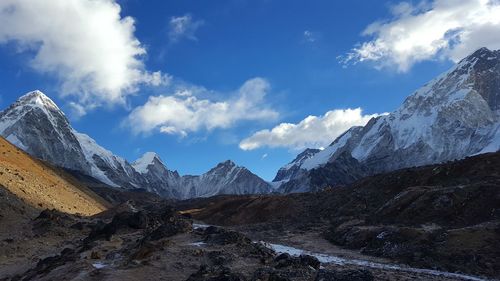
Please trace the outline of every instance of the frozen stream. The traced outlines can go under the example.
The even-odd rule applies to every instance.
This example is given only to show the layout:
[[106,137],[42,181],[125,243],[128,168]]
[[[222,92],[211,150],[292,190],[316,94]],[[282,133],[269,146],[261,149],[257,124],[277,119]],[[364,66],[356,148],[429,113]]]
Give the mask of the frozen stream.
[[330,255],[312,252],[284,245],[261,242],[262,244],[279,254],[283,253],[287,253],[293,256],[299,256],[304,254],[316,257],[321,263],[343,265],[354,265],[364,267],[387,270],[420,273],[430,275],[454,278],[461,280],[465,280],[482,281],[487,279],[461,274],[441,271],[435,270],[414,268],[402,265],[378,263],[359,259],[351,259]]
[[[287,253],[293,256],[299,256],[304,254],[316,257],[321,263],[325,264],[348,265],[353,265],[363,267],[386,270],[417,273],[450,278],[454,278],[460,280],[483,281],[489,280],[478,277],[456,273],[427,269],[414,268],[403,265],[379,263],[375,262],[358,259],[352,259],[314,252],[279,244],[275,244],[261,241],[255,243],[260,243],[273,250],[278,254]],[[198,229],[203,229],[208,227],[211,225],[199,224],[193,224],[193,228]],[[201,243],[196,246],[202,246],[205,244]]]

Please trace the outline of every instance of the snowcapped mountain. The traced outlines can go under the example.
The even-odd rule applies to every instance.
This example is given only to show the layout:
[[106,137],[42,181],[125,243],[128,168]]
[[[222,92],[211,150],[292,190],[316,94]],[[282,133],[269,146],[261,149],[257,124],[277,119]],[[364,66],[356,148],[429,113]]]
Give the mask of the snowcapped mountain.
[[12,143],[34,156],[58,166],[73,170],[80,171],[114,187],[121,186],[131,189],[142,182],[134,179],[137,172],[124,159],[114,155],[109,151],[98,145],[93,139],[86,135],[78,132],[71,127],[68,120],[64,114],[53,101],[40,91],[33,91],[23,96],[8,108],[0,113],[0,134]]
[[145,177],[149,185],[153,187],[160,186],[169,186],[170,197],[184,199],[199,197],[207,197],[222,194],[256,194],[269,193],[271,190],[270,184],[266,182],[254,174],[244,167],[238,166],[233,162],[228,160],[219,164],[204,174],[197,176],[190,175],[180,176],[178,172],[168,170],[159,156],[149,151],[133,163],[134,168]]
[[[371,119],[365,127],[354,127],[339,137],[327,148],[302,161],[298,167],[293,166],[295,176],[281,186],[282,191],[290,192],[314,189],[319,184],[324,186],[349,183],[332,178],[319,182],[310,176],[320,174],[322,169],[328,169],[332,172],[332,164],[342,168],[342,162],[349,161],[349,166],[362,167],[365,175],[389,171],[401,168],[442,162],[458,159],[477,154],[500,150],[500,51],[492,51],[485,48],[481,48],[460,62],[451,69],[428,83],[406,99],[400,108],[390,114]],[[283,174],[290,170],[287,165],[279,171]],[[316,181],[315,187],[311,181]]]
[[142,188],[165,197],[184,199],[202,196],[210,196],[218,194],[234,194],[265,193],[270,192],[270,185],[243,167],[239,167],[230,161],[222,163],[205,174],[198,176],[181,176],[175,171],[168,170],[159,156],[154,153],[147,153],[132,164],[100,146],[92,138],[73,129],[65,115],[49,97],[39,91],[33,91],[23,96],[4,111],[0,112],[0,135],[15,145],[32,155],[55,165],[91,176],[113,187],[120,187],[128,189]]
[[[227,161],[220,163],[215,167],[200,176],[195,180],[197,187],[195,188],[196,194],[191,194],[190,197],[206,197],[218,194],[256,194],[269,193],[271,190],[270,184],[266,182],[254,174],[244,167],[236,165],[233,161],[227,160]],[[186,180],[190,181],[192,180],[192,176],[188,176]]]
[[293,178],[296,178],[301,171],[301,167],[305,161],[309,159],[322,150],[316,149],[312,149],[308,148],[302,152],[292,161],[283,167],[278,170],[277,174],[273,180],[273,182],[278,182],[287,181]]

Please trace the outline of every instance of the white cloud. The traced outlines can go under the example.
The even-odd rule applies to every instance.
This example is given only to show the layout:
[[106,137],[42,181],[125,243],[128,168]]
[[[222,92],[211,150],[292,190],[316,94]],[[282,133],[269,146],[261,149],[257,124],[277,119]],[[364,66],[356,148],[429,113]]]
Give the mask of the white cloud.
[[398,70],[403,72],[408,70],[417,62],[436,58],[449,59],[456,62],[481,47],[496,49],[500,48],[500,18],[500,2],[496,0],[433,0],[414,5],[404,1],[392,8],[393,18],[387,21],[381,21],[373,23],[366,28],[362,35],[373,37],[372,39],[361,44],[345,56],[340,58],[343,63],[354,63],[368,61],[375,62],[377,67],[396,66]]
[[134,109],[129,116],[125,124],[130,127],[134,133],[147,133],[158,129],[162,133],[179,135],[184,138],[190,132],[195,132],[201,130],[212,130],[218,128],[228,128],[240,121],[259,120],[275,120],[278,116],[277,112],[267,107],[264,102],[265,95],[269,92],[270,87],[268,82],[261,78],[255,78],[245,82],[235,94],[233,98],[222,101],[214,101],[207,99],[201,99],[193,95],[201,90],[189,88],[177,91],[175,94],[167,96],[162,95],[158,96],[151,96],[145,104]]
[[304,40],[307,42],[312,43],[316,42],[317,38],[317,36],[313,32],[309,30],[305,30],[303,33]]
[[191,14],[187,14],[185,15],[171,18],[169,24],[169,36],[170,40],[174,43],[184,38],[196,41],[197,39],[195,34],[199,27],[201,27],[205,22],[201,20],[194,20]]
[[360,108],[354,109],[340,109],[329,111],[324,116],[308,116],[297,124],[287,123],[282,123],[270,130],[262,130],[245,139],[240,142],[239,147],[244,150],[251,150],[266,146],[271,148],[280,147],[295,149],[299,150],[309,147],[317,148],[327,146],[337,137],[351,127],[365,125],[370,119],[380,115],[363,115]]
[[168,77],[159,72],[146,72],[142,58],[147,52],[134,35],[135,27],[133,18],[120,16],[121,7],[113,0],[58,0],[42,1],[20,0],[1,0],[0,5],[0,44],[14,42],[21,52],[34,53],[30,64],[38,72],[54,74],[61,81],[61,93],[66,96],[74,96],[78,104],[71,105],[81,114],[85,114],[85,109],[90,109],[104,103],[108,104],[125,103],[126,96],[134,93],[140,84],[157,85],[168,82]]

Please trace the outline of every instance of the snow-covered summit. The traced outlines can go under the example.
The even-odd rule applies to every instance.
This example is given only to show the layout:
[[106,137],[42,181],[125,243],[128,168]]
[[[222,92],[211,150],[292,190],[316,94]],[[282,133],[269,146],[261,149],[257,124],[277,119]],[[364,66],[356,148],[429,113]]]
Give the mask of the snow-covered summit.
[[55,103],[46,95],[37,89],[22,96],[8,108],[0,113],[0,134],[12,143],[33,155],[54,164],[68,169],[75,170],[94,177],[111,186],[120,186],[126,184],[131,187],[129,177],[133,176],[134,170],[124,159],[117,156],[97,144],[92,138],[73,129],[65,115]]
[[159,156],[159,155],[154,152],[146,152],[138,159],[132,163],[132,165],[136,171],[142,174],[146,173],[148,170],[148,166],[157,164],[158,163],[166,167],[164,163]]
[[21,105],[31,106],[35,106],[47,108],[51,108],[56,110],[60,110],[58,107],[49,97],[39,90],[35,90],[30,92],[29,92],[22,96],[17,100],[17,103]]

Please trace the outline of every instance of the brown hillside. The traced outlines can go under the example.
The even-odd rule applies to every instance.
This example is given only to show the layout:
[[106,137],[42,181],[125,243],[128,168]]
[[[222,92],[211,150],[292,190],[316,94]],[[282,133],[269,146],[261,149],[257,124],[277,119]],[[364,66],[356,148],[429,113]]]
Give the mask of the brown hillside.
[[0,137],[0,185],[29,205],[38,209],[55,209],[67,213],[74,214],[78,213],[87,216],[96,214],[107,209],[108,203],[68,174],[41,161],[33,158],[4,139]]

